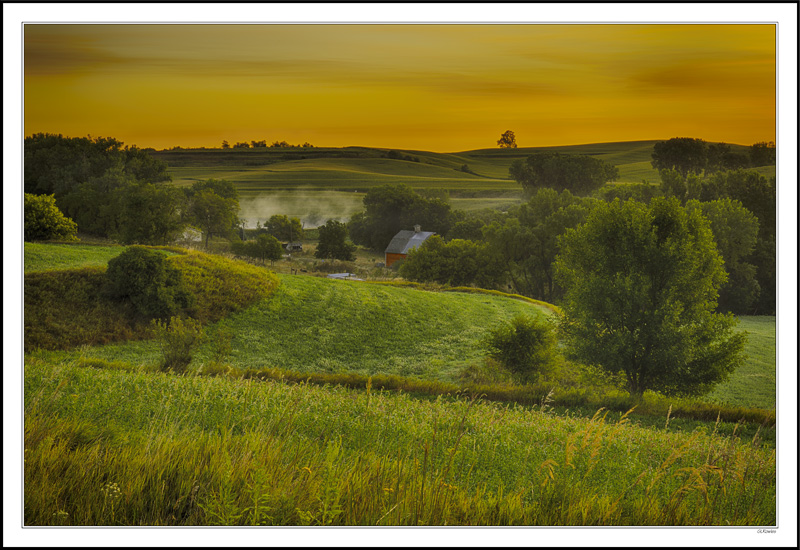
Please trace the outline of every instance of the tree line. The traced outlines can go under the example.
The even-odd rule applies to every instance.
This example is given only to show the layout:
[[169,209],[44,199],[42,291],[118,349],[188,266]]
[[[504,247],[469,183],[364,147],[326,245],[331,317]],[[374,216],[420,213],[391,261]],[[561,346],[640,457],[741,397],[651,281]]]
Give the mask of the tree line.
[[221,144],[221,149],[228,149],[232,148],[236,149],[259,148],[313,148],[314,146],[307,141],[302,144],[293,145],[285,141],[274,141],[268,145],[266,140],[252,140],[249,142],[245,141],[235,142],[232,146],[227,140],[223,140]]

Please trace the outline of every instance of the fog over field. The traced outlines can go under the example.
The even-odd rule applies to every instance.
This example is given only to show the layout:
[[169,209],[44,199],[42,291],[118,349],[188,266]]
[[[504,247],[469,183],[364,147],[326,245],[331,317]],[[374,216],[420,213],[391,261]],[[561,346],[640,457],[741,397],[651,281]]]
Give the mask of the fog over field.
[[313,228],[323,224],[329,219],[334,219],[345,222],[356,212],[363,210],[363,193],[358,192],[320,191],[310,191],[299,190],[289,191],[260,192],[257,196],[242,195],[239,200],[240,209],[239,217],[246,221],[246,227],[251,228],[255,227],[258,221],[262,224],[273,215],[280,214],[299,218],[306,228]]

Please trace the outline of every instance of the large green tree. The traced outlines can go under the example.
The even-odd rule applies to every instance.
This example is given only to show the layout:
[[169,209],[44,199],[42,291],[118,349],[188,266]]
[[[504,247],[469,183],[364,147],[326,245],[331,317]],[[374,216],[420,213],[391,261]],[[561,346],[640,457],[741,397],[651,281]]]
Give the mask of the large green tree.
[[741,364],[745,335],[735,332],[734,316],[716,313],[718,290],[726,279],[722,258],[717,251],[709,224],[698,209],[688,211],[674,198],[656,198],[648,205],[633,201],[602,203],[595,207],[584,224],[567,232],[562,239],[562,247],[556,265],[556,274],[565,289],[560,326],[569,350],[580,360],[615,374],[624,374],[630,395],[640,397],[648,389],[668,395],[703,395]]
[[690,210],[698,209],[709,221],[717,248],[724,261],[724,266],[729,278],[719,291],[719,310],[739,314],[749,314],[759,294],[760,287],[756,278],[756,267],[748,260],[755,249],[758,233],[758,219],[738,201],[726,198],[708,202],[689,201],[686,207]]
[[683,137],[677,137],[665,141],[657,142],[653,149],[651,164],[656,170],[676,170],[684,179],[691,173],[700,174],[705,170],[708,158],[708,152],[706,142],[702,139]]
[[544,188],[536,191],[529,201],[516,209],[511,209],[503,221],[497,221],[484,228],[485,238],[496,255],[499,266],[518,293],[550,302],[556,301],[561,293],[554,276],[553,265],[559,249],[558,237],[569,228],[575,227],[583,222],[594,201],[577,197],[565,190],[558,194],[554,189]]
[[533,154],[525,160],[515,160],[509,168],[509,172],[513,179],[521,184],[525,193],[530,196],[539,188],[551,188],[557,191],[570,190],[573,194],[585,195],[601,187],[604,183],[615,180],[618,176],[618,171],[616,167],[594,157],[582,155],[568,155],[557,153],[546,152]]
[[119,240],[126,244],[166,244],[173,241],[183,230],[186,224],[180,215],[185,198],[180,189],[159,183],[136,183],[120,190],[118,203],[119,211]]
[[446,243],[439,235],[432,235],[416,249],[410,251],[399,271],[404,278],[414,281],[427,282],[435,282],[452,286],[475,285],[482,288],[491,288],[497,285],[500,273],[493,251],[487,243],[458,239],[454,239]]

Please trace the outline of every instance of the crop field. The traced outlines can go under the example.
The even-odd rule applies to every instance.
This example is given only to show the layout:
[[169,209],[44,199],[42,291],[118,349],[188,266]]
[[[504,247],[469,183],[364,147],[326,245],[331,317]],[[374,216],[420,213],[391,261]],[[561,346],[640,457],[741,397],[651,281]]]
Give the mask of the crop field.
[[[501,195],[509,191],[519,191],[519,186],[507,173],[512,161],[525,158],[536,152],[553,152],[594,156],[617,166],[620,171],[620,182],[657,181],[658,174],[649,164],[653,141],[513,149],[488,149],[451,153],[403,150],[400,154],[419,159],[415,161],[384,158],[385,150],[363,148],[286,150],[274,149],[159,151],[152,155],[166,162],[176,185],[182,186],[210,178],[227,179],[235,184],[243,197],[251,197],[268,190],[287,190],[299,187],[341,191],[364,191],[371,186],[404,183],[416,189],[447,189],[456,194],[480,191],[489,195]],[[470,171],[461,171],[464,166]]]

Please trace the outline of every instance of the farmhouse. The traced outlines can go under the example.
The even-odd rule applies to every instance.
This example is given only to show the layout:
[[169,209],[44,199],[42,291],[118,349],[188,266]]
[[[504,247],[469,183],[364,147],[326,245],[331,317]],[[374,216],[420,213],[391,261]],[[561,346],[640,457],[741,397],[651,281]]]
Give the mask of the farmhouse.
[[385,251],[385,264],[387,268],[395,262],[406,257],[409,251],[421,245],[426,239],[435,234],[434,232],[422,232],[420,225],[415,225],[413,231],[409,230],[401,230],[392,239]]

